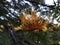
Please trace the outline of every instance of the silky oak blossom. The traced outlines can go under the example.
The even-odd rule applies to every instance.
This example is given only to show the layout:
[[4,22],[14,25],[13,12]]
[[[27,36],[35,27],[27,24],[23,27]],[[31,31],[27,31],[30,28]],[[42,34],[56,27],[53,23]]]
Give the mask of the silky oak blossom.
[[36,12],[37,11],[32,11],[31,9],[30,13],[32,14],[28,14],[24,12],[23,12],[20,18],[21,20],[22,29],[25,31],[30,31],[41,30],[46,31],[47,30],[47,26],[49,22],[48,20],[45,20],[42,18],[37,17]]

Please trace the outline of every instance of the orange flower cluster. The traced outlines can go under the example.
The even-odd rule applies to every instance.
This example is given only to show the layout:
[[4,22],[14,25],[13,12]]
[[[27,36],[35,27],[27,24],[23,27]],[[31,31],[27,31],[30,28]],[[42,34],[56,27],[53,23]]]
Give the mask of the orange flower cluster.
[[37,17],[36,12],[37,11],[32,11],[31,9],[30,13],[32,13],[30,15],[24,12],[23,11],[23,15],[21,15],[21,21],[22,27],[24,31],[30,31],[41,30],[46,31],[47,30],[47,26],[49,22],[48,20],[45,20],[41,18]]

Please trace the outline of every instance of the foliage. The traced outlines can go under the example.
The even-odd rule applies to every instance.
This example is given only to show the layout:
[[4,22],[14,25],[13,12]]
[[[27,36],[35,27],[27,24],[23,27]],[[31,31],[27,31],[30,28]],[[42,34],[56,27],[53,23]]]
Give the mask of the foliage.
[[[53,20],[59,16],[60,16],[60,11],[59,5],[56,5],[58,4],[51,6],[53,5],[49,6],[44,4],[44,1],[39,0],[35,1],[37,0],[26,0],[31,3],[31,5],[27,4],[26,1],[24,4],[23,2],[25,1],[20,0],[16,1],[17,0],[12,0],[9,2],[6,0],[0,0],[0,32],[1,30],[0,35],[0,45],[59,45],[60,39],[60,34],[59,36],[60,32],[60,26],[57,24],[49,23],[47,27],[47,31],[42,31],[42,29],[40,29],[40,30],[35,32],[31,31],[25,31],[22,29],[21,28],[21,23],[22,19],[21,21],[22,18],[19,17],[23,14],[22,13],[27,11],[28,13],[27,9],[28,11],[31,7],[32,4],[33,6],[34,7],[36,8],[34,9],[38,11],[36,12],[41,12],[42,14],[45,13],[43,14],[49,13],[49,16],[52,16],[53,14],[53,19],[51,20]],[[41,8],[37,5],[41,5],[45,8],[42,9],[39,9]],[[56,20],[58,21],[59,23],[60,21],[59,21],[60,17]],[[50,8],[49,9],[49,11],[48,11],[46,7]],[[45,11],[43,11],[43,9],[47,10]],[[33,16],[34,18],[36,17],[34,16]],[[25,23],[25,22],[26,21],[22,22]],[[46,16],[48,16],[47,14]]]

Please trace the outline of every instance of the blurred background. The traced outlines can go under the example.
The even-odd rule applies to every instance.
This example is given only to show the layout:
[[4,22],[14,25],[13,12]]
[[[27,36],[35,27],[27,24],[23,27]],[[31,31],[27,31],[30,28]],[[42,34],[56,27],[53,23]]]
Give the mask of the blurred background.
[[[60,45],[60,0],[0,0],[0,45]],[[31,8],[34,10],[36,10],[37,17],[38,16],[42,14],[42,18],[47,19],[48,19],[47,16],[51,16],[50,17],[49,23],[47,27],[48,28],[47,31],[41,31],[41,30],[37,32],[27,31],[25,31],[21,30],[21,26],[19,25],[21,25],[21,21],[20,16],[21,16],[23,12],[29,12],[27,11]]]

